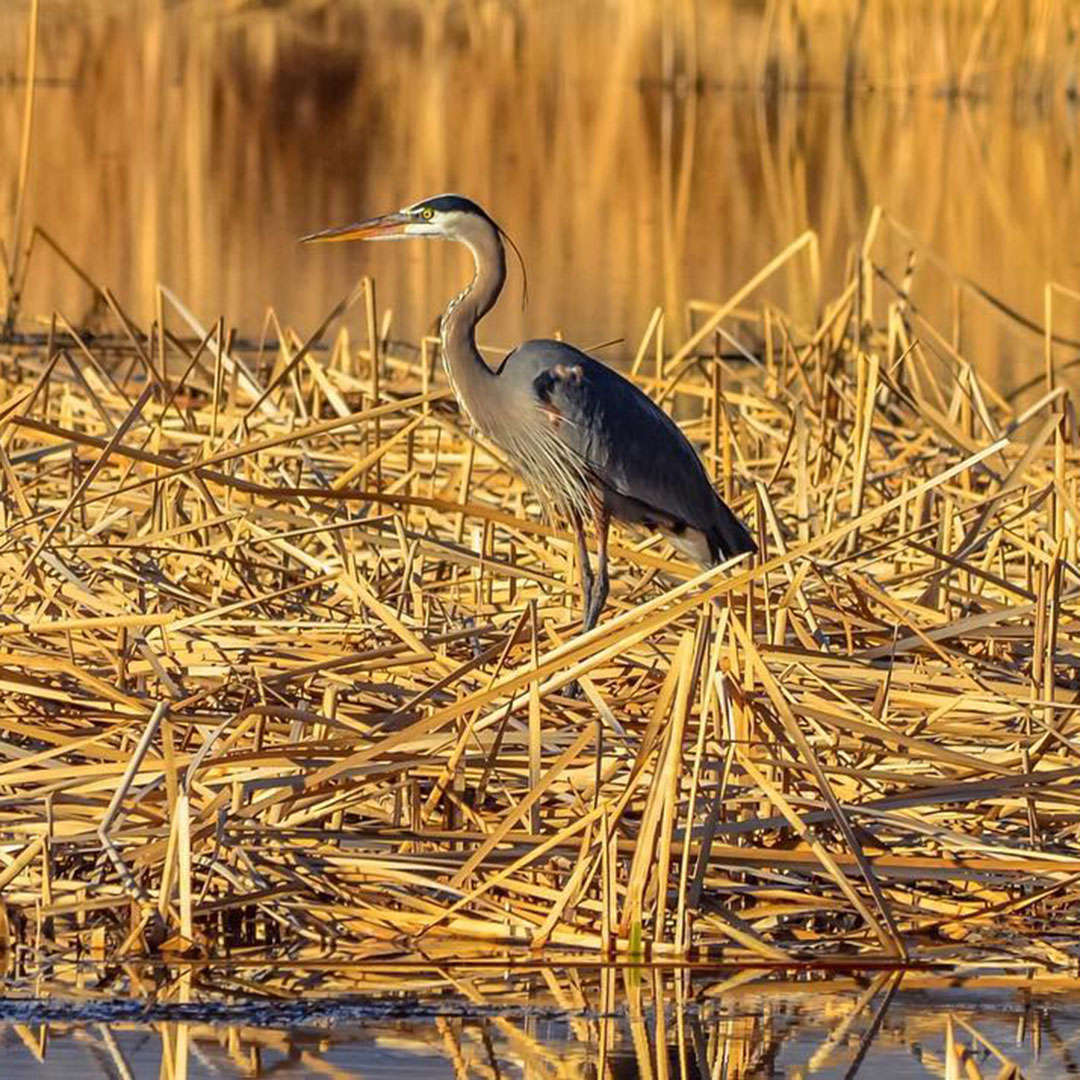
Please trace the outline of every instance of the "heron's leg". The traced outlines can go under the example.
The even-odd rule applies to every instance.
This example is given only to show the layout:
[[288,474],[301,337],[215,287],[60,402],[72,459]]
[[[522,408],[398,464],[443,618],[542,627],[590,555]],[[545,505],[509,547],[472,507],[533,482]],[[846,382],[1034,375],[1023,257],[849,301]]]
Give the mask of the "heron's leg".
[[580,516],[575,514],[573,520],[577,541],[577,554],[580,571],[585,621],[588,619],[594,585],[594,577],[588,553],[584,524]]
[[591,630],[596,624],[608,598],[609,590],[608,557],[608,538],[610,522],[610,514],[602,508],[597,514],[595,521],[597,533],[598,549],[597,572],[591,586],[583,630]]
[[[591,625],[589,621],[595,584],[595,580],[589,557],[584,523],[580,515],[575,513],[572,518],[577,540],[577,554],[580,572],[584,611],[583,618],[583,630],[588,630]],[[576,681],[568,685],[565,692],[568,697],[577,699],[584,695],[580,683]]]

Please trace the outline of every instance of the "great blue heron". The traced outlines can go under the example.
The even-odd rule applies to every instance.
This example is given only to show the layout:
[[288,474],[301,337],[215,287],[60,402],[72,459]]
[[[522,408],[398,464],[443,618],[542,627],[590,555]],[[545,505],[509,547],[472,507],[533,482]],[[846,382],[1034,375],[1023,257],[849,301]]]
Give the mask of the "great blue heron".
[[[607,599],[609,587],[607,539],[611,519],[662,531],[679,551],[705,567],[757,548],[751,536],[716,493],[696,452],[675,422],[631,381],[574,347],[557,340],[531,340],[515,348],[494,371],[482,358],[475,341],[475,327],[497,300],[507,275],[502,229],[479,205],[460,195],[444,194],[373,219],[311,234],[302,241],[396,240],[422,236],[463,242],[474,256],[475,278],[449,303],[441,321],[441,351],[452,389],[472,424],[502,450],[528,481],[575,526],[584,597],[584,630],[593,629]],[[585,530],[588,520],[595,524],[598,546],[596,574],[590,565]]]

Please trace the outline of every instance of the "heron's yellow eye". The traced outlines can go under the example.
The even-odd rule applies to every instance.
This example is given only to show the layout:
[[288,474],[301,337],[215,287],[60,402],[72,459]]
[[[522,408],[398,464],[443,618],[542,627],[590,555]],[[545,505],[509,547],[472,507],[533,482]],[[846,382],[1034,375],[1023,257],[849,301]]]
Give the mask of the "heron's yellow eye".
[[434,216],[434,210],[430,207],[426,207],[421,210],[421,215],[425,220],[430,221]]

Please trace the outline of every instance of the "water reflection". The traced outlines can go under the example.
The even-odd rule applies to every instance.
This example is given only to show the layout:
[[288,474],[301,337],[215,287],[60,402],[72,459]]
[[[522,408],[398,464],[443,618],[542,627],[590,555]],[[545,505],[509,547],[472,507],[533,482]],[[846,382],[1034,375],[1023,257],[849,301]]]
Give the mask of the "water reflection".
[[[7,1077],[58,1077],[79,1069],[84,1074],[127,1077],[278,1076],[488,1076],[612,1078],[724,1078],[883,1075],[894,1077],[937,1075],[1057,1077],[1077,1070],[1074,1047],[1080,1038],[1080,999],[1071,980],[996,976],[948,977],[928,972],[863,972],[845,976],[623,967],[413,970],[408,978],[387,971],[340,968],[333,974],[275,969],[283,978],[306,981],[309,993],[288,993],[268,979],[267,968],[199,968],[191,974],[198,989],[192,1005],[177,1005],[169,990],[180,976],[176,971],[81,972],[82,992],[74,996],[70,969],[44,985],[55,996],[0,1002],[0,1043]],[[113,992],[121,981],[131,993],[154,982],[161,991],[150,1000],[99,997],[92,984],[103,979]],[[319,990],[349,985],[366,993],[326,998]],[[270,998],[251,999],[259,986]]]
[[[825,296],[840,286],[874,205],[880,203],[953,266],[1038,321],[1048,278],[1077,285],[1077,130],[1064,95],[1040,106],[949,103],[931,94],[757,94],[744,84],[769,5],[725,4],[659,4],[383,4],[44,4],[28,219],[44,226],[144,324],[154,316],[154,284],[164,280],[208,322],[218,315],[255,334],[269,304],[299,328],[313,328],[363,269],[378,274],[381,301],[395,309],[391,333],[413,341],[426,329],[467,270],[466,255],[447,248],[297,250],[299,234],[450,188],[469,192],[490,206],[520,243],[531,269],[531,307],[519,310],[517,283],[484,332],[493,345],[560,330],[584,346],[621,338],[631,353],[657,304],[666,305],[672,338],[686,328],[688,300],[722,300],[808,226],[820,231]],[[974,360],[1012,385],[1041,362],[1039,337],[1012,327],[923,258],[918,262],[913,298]],[[24,10],[18,4],[0,11],[0,148],[0,204],[11,203],[17,178]],[[39,250],[31,267],[24,310],[37,315],[59,307],[73,320],[85,316],[92,295],[57,258]],[[818,301],[804,266],[794,263],[767,291],[795,312]],[[885,227],[875,254],[901,280],[912,241]],[[1067,304],[1055,313],[1055,328],[1076,337],[1080,316]],[[843,36],[823,21],[812,40]]]

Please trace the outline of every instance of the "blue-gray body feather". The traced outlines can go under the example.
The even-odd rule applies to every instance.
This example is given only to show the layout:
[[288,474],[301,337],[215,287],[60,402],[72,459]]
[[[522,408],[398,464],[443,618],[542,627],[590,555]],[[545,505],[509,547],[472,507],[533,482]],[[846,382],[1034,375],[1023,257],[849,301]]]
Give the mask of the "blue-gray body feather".
[[[441,323],[442,356],[454,394],[470,422],[504,451],[514,465],[553,507],[566,514],[574,523],[586,603],[584,629],[594,626],[608,594],[607,538],[610,519],[661,530],[679,550],[705,566],[756,548],[750,534],[717,496],[698,455],[674,421],[628,379],[569,345],[554,340],[530,340],[510,354],[496,372],[485,363],[474,339],[477,324],[495,304],[507,276],[502,230],[482,208],[463,196],[448,193],[379,217],[310,235],[306,240],[391,239],[424,236],[462,242],[472,253],[476,276],[448,305]],[[596,526],[598,554],[596,575],[590,569],[584,527],[591,520]]]
[[[715,492],[697,452],[675,422],[634,384],[611,368],[566,343],[552,340],[527,341],[507,356],[496,376],[505,384],[506,399],[522,404],[515,423],[506,429],[506,438],[496,438],[528,474],[562,510],[578,511],[585,500],[620,521],[662,531],[699,562],[708,565],[743,552],[757,550],[751,536]],[[523,437],[548,443],[547,469],[517,451],[517,445]]]

